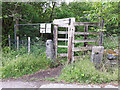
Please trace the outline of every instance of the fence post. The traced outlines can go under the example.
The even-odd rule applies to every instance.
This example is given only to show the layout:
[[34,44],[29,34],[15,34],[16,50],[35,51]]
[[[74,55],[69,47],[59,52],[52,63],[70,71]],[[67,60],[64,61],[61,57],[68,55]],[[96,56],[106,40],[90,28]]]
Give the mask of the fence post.
[[[84,32],[87,32],[88,30],[88,26],[86,24]],[[87,35],[85,33],[84,35],[84,40],[88,39],[87,38]],[[84,47],[86,47],[87,43],[88,42],[84,42]]]
[[19,36],[17,36],[17,52],[19,49]]
[[[100,29],[103,30],[104,26],[104,20],[101,16],[99,17]],[[100,41],[99,45],[102,46],[103,44],[103,32],[105,31],[100,31]]]
[[96,68],[100,68],[99,67],[101,63],[103,58],[104,48],[103,46],[93,46],[92,49],[91,62],[94,63]]
[[54,25],[54,29],[53,33],[54,37],[54,44],[55,54],[55,58],[57,58],[57,51],[58,41],[57,43],[58,37],[58,31],[57,33],[58,29],[57,31],[58,27],[57,25]]
[[9,47],[11,47],[11,42],[10,35],[8,35],[8,37]]
[[28,53],[30,53],[30,37],[28,37]]
[[74,61],[74,50],[73,52],[74,46],[74,36],[75,28],[73,23],[75,22],[75,18],[70,18],[70,22],[69,20],[70,24],[70,26],[68,28],[68,63],[67,61],[68,64]]
[[23,39],[22,41],[22,48],[23,46]]

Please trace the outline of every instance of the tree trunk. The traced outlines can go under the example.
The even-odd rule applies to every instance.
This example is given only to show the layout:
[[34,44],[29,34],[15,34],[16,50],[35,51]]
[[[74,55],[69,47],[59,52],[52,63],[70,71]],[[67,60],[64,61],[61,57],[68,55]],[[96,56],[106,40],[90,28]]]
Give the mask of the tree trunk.
[[52,10],[49,22],[51,23],[52,21],[53,14],[56,3],[57,2],[52,2],[53,7]]

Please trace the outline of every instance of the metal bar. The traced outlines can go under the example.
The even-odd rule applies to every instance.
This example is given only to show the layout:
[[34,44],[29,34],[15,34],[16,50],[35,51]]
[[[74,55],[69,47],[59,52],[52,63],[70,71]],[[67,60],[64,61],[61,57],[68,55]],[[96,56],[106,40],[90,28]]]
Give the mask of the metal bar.
[[[17,25],[39,25],[43,23],[37,23],[38,24],[14,24]],[[44,23],[45,24],[54,24],[52,23]]]

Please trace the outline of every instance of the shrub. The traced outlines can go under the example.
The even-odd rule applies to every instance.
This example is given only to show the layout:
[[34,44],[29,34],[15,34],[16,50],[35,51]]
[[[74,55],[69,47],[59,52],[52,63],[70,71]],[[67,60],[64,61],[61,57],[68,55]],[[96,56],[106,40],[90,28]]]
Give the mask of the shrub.
[[90,59],[91,58],[86,56],[85,58],[82,58],[75,62],[75,63],[68,65],[66,65],[64,69],[63,68],[62,73],[59,78],[61,80],[65,80],[67,82],[72,82],[87,83],[100,83],[114,81],[118,80],[118,75],[117,77],[118,70],[115,70],[112,74],[108,72],[102,71],[104,72],[95,69],[94,65],[91,63]]
[[19,77],[26,74],[30,74],[35,72],[41,69],[47,69],[48,68],[50,64],[50,60],[47,60],[46,57],[40,56],[41,55],[36,56],[33,54],[24,54],[24,55],[17,57],[19,58],[14,58],[12,61],[8,62],[6,62],[4,66],[0,69],[2,69],[2,78],[15,77]]
[[51,63],[51,61],[47,59],[46,60],[45,47],[41,47],[40,49],[40,46],[38,47],[34,45],[30,48],[32,48],[32,50],[30,54],[28,54],[26,48],[24,47],[20,48],[20,50],[16,51],[15,50],[11,50],[7,47],[3,48],[2,59],[2,67],[0,67],[0,72],[1,70],[2,74],[0,73],[2,78],[14,77],[18,77],[22,76],[26,74],[30,74],[35,72],[41,69],[46,69],[50,67]]

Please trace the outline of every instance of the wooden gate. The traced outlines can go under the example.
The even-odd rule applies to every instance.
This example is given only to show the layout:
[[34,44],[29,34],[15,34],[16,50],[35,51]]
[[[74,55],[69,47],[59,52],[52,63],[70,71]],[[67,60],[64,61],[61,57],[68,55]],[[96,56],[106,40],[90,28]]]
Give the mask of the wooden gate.
[[[82,51],[91,50],[92,48],[92,46],[87,46],[87,43],[90,42],[95,42],[99,41],[99,44],[97,45],[101,45],[102,41],[101,36],[103,34],[100,32],[88,32],[88,26],[100,26],[100,23],[96,23],[84,22],[75,22],[75,18],[67,18],[63,19],[56,19],[53,21],[54,27],[53,33],[54,37],[55,54],[56,59],[58,55],[57,53],[58,49],[57,51],[58,47],[67,48],[68,48],[68,49],[67,53],[65,53],[59,54],[59,56],[63,57],[67,56],[68,62],[69,63],[73,62],[76,58],[79,58],[75,56],[74,57],[74,52],[77,51]],[[75,32],[75,26],[85,26],[84,32]],[[87,39],[87,35],[99,35],[100,37],[99,39]],[[66,40],[68,41],[68,45],[67,46],[59,45],[58,46],[58,41],[64,41]],[[82,35],[84,36],[84,40],[75,40],[75,35]],[[59,33],[60,34],[68,34],[68,38],[58,38]],[[84,47],[74,47],[75,42],[76,43],[84,43]],[[61,27],[67,28],[67,31],[58,31],[58,28]]]

